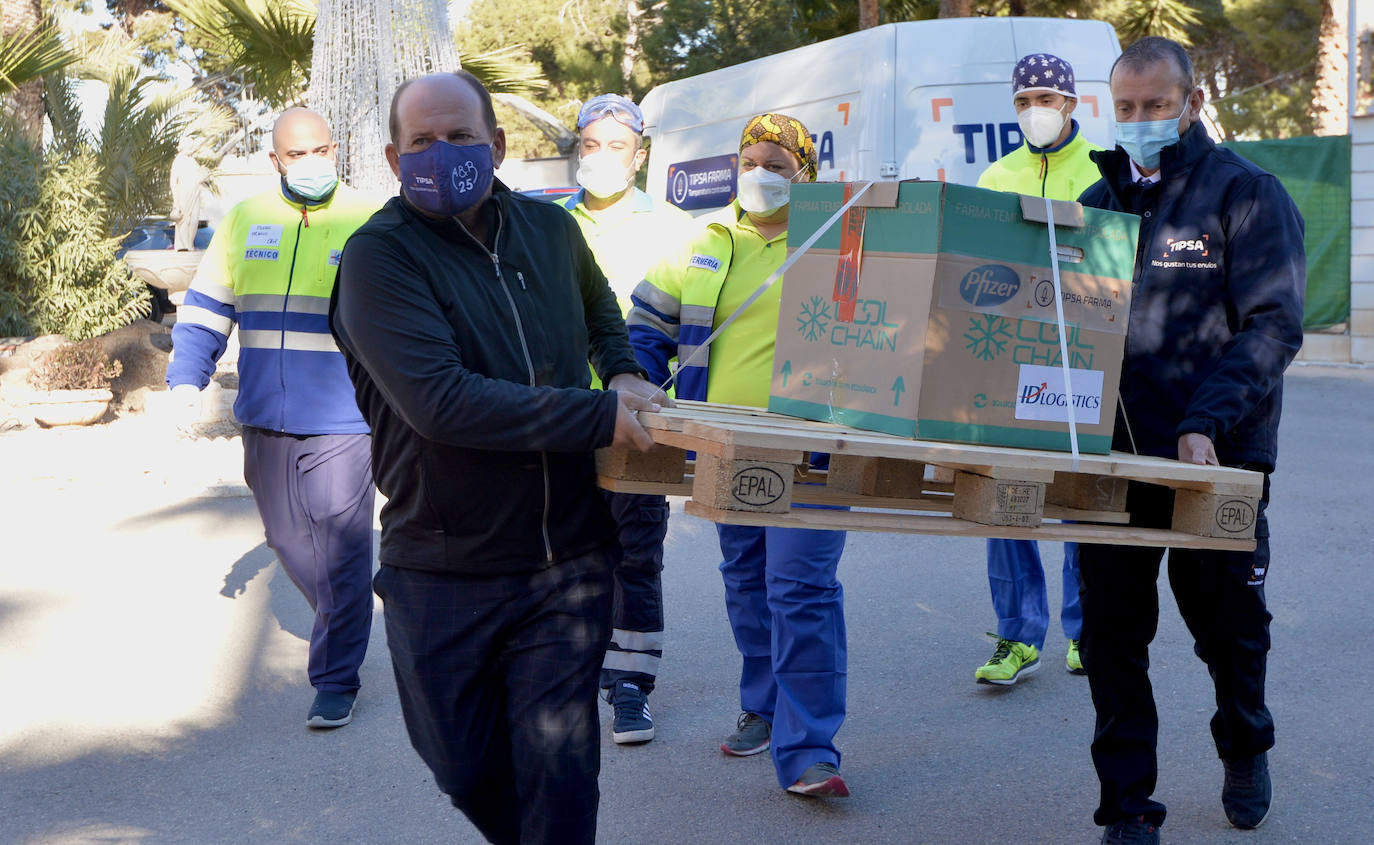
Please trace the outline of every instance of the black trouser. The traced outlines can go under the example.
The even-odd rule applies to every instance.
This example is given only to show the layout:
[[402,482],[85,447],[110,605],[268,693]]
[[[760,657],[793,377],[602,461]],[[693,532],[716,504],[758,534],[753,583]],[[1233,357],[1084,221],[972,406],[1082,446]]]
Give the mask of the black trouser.
[[528,574],[480,577],[411,570],[382,565],[373,585],[384,602],[386,632],[404,718],[413,746],[432,771],[439,786],[489,841],[503,845],[560,843],[592,845],[595,841],[600,753],[597,703],[598,677],[610,627],[610,560],[607,551],[599,551]]
[[622,680],[635,682],[647,693],[654,689],[663,646],[664,617],[661,576],[669,507],[664,496],[630,494],[605,491],[605,497],[617,524],[620,553],[615,562],[611,641],[606,651],[601,674],[601,687],[609,689]]
[[[1097,713],[1092,755],[1101,785],[1100,804],[1093,817],[1100,826],[1138,815],[1162,825],[1167,808],[1150,797],[1156,787],[1158,718],[1148,674],[1148,648],[1158,624],[1157,578],[1164,549],[1082,544],[1079,563],[1084,625],[1080,649]],[[1274,743],[1273,720],[1265,704],[1265,676],[1271,616],[1265,605],[1264,581],[1269,562],[1268,528],[1265,512],[1270,494],[1267,475],[1256,521],[1257,548],[1252,553],[1169,549],[1169,581],[1183,619],[1195,641],[1194,652],[1204,661],[1214,682],[1217,709],[1210,724],[1220,758],[1241,759],[1267,751]],[[1175,495],[1167,487],[1131,482],[1127,504],[1133,526],[1169,527]]]

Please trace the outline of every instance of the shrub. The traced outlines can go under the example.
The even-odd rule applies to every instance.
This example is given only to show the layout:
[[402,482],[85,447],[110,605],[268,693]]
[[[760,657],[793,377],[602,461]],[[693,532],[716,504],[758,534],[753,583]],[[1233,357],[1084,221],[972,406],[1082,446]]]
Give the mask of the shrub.
[[0,120],[0,244],[0,335],[61,334],[78,341],[119,328],[148,313],[150,303],[145,288],[115,256],[120,240],[109,235],[98,153],[84,145],[55,145],[44,158],[17,130],[12,120]]
[[122,363],[116,360],[112,362],[97,339],[93,338],[76,343],[65,344],[43,355],[34,363],[29,376],[30,383],[39,390],[83,390],[109,388],[112,379],[116,378],[122,373]]
[[93,153],[83,150],[64,156],[50,154],[41,184],[37,206],[21,213],[20,227],[25,267],[30,278],[30,322],[36,334],[61,334],[78,341],[125,326],[150,310],[146,289],[115,256],[120,240],[105,233],[103,201],[100,196],[100,169]]
[[11,118],[0,117],[0,160],[5,164],[0,170],[0,336],[35,334],[29,319],[31,274],[28,270],[20,226],[22,213],[37,206],[41,178],[42,152],[19,131]]

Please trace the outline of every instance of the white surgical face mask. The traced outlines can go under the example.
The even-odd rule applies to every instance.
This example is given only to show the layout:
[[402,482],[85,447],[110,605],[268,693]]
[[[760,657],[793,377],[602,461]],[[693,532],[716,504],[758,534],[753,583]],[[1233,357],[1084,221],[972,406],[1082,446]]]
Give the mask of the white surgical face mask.
[[286,167],[284,176],[287,186],[298,195],[312,201],[323,199],[333,191],[338,181],[337,172],[334,161],[321,156],[309,155]]
[[629,170],[618,158],[618,153],[613,150],[603,150],[581,157],[576,177],[577,183],[593,196],[599,199],[611,197],[622,192],[630,185],[631,177]]
[[737,195],[740,205],[745,211],[756,214],[766,215],[789,204],[791,180],[762,167],[755,167],[739,175]]
[[1039,148],[1051,147],[1058,139],[1068,117],[1059,109],[1037,106],[1030,106],[1019,113],[1017,119],[1022,133],[1030,144]]

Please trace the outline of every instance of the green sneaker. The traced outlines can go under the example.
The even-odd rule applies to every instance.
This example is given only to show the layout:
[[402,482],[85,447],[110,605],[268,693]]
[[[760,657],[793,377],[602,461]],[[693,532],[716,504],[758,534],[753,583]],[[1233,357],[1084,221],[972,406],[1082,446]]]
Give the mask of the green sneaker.
[[[1016,683],[1021,677],[1032,673],[1039,668],[1038,650],[1031,645],[998,637],[994,654],[985,664],[976,670],[975,675],[977,683],[984,684],[1011,685]],[[997,636],[989,631],[989,636]]]
[[1086,675],[1086,671],[1082,663],[1079,651],[1079,640],[1070,638],[1066,658],[1066,668],[1069,673],[1077,675]]

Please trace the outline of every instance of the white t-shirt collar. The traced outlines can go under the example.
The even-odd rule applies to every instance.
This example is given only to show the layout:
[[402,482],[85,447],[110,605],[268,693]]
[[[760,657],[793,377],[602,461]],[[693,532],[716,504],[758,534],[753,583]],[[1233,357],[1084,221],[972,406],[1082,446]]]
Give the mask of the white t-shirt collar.
[[1128,158],[1132,176],[1132,181],[1139,183],[1143,182],[1145,185],[1157,183],[1161,178],[1161,171],[1157,169],[1152,175],[1144,175],[1133,160]]

